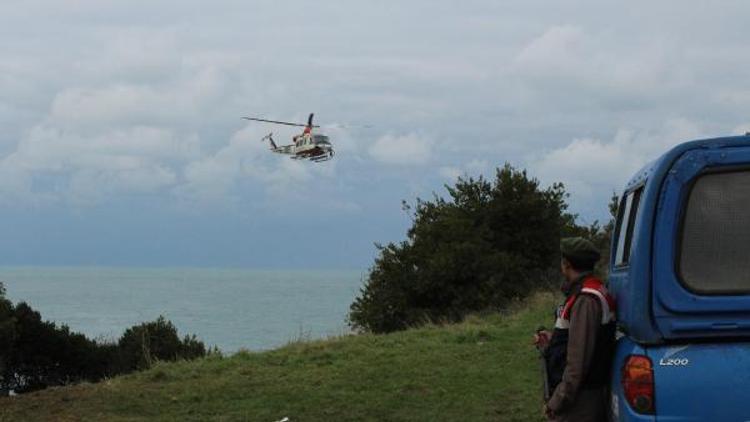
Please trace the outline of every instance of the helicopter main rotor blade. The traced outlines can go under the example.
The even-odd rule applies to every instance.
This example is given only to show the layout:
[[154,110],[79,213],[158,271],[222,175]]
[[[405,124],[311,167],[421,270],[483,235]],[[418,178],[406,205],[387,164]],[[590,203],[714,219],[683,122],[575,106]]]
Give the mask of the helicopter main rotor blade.
[[323,125],[324,130],[325,129],[332,129],[334,128],[339,129],[370,129],[375,127],[374,125],[366,124],[362,125],[358,124],[344,124],[332,123],[334,124],[329,124]]
[[[275,124],[291,126],[300,127],[306,127],[309,125],[303,124],[280,121],[270,120],[258,118],[248,117],[243,117],[244,120],[263,122]],[[319,126],[315,125],[314,124],[313,128],[319,128]]]

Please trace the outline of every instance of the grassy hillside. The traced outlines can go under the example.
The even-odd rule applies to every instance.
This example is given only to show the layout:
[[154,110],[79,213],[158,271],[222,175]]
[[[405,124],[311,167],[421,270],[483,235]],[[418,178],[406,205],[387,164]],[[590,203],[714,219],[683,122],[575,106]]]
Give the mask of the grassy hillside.
[[538,295],[510,314],[471,318],[462,324],[421,328],[388,335],[358,335],[320,341],[294,343],[276,350],[258,353],[242,352],[227,358],[213,357],[196,361],[157,365],[148,371],[116,378],[100,383],[52,389],[20,397],[0,399],[0,421],[84,420],[109,421],[157,420],[278,421],[287,416],[291,422],[304,421],[539,421],[541,405],[538,359],[529,337],[540,323],[548,323],[554,299],[551,295]]

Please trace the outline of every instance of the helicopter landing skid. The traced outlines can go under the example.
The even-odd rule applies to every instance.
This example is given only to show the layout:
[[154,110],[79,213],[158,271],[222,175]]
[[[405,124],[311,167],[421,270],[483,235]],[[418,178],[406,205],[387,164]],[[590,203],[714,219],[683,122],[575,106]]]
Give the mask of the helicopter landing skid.
[[327,155],[319,156],[311,158],[310,157],[310,161],[316,162],[322,162],[331,160],[333,158],[333,154],[331,154]]

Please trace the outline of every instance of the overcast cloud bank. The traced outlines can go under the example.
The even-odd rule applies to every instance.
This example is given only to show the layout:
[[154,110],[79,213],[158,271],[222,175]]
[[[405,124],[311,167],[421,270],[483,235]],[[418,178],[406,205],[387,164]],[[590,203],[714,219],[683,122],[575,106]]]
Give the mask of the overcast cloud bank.
[[[6,263],[84,262],[55,256],[48,231],[18,216],[27,210],[59,217],[60,233],[82,257],[124,241],[105,236],[90,227],[115,224],[130,230],[124,255],[111,262],[104,255],[93,263],[142,264],[145,258],[193,239],[231,258],[201,257],[199,248],[182,256],[164,255],[164,264],[363,267],[372,259],[372,243],[400,239],[408,219],[399,208],[400,200],[429,195],[460,175],[488,175],[505,162],[528,169],[545,183],[564,182],[572,193],[571,208],[587,221],[606,218],[608,196],[620,189],[634,171],[676,143],[694,138],[744,132],[750,128],[746,21],[750,4],[728,1],[719,8],[691,2],[631,3],[617,7],[596,2],[500,4],[496,2],[386,2],[376,5],[336,1],[319,4],[313,12],[304,2],[158,2],[31,1],[5,3],[0,14],[0,181],[0,216],[34,240],[23,253],[16,252],[13,239],[0,240]],[[244,115],[303,121],[311,111],[332,138],[338,156],[323,165],[293,161],[269,153],[259,139],[272,130],[283,144],[295,131],[239,120]],[[289,261],[274,252],[295,246],[328,250],[324,257]],[[166,220],[176,228],[150,248],[145,247]],[[231,250],[240,238],[258,245],[241,253]]]

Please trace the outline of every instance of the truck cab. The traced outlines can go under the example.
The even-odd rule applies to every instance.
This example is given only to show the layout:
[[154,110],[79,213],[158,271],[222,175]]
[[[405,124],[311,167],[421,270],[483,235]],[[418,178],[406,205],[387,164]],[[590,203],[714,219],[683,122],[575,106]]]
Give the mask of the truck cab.
[[618,337],[612,370],[610,414],[612,420],[631,421],[750,421],[750,135],[692,141],[676,146],[635,174],[622,194],[612,242],[608,286],[617,303]]

